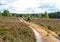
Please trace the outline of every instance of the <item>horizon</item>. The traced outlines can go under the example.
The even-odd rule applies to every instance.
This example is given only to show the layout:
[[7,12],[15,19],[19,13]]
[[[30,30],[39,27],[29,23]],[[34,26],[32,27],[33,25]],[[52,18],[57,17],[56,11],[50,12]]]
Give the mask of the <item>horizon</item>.
[[60,11],[60,4],[59,6],[60,2],[59,0],[0,0],[0,11],[3,12],[4,10],[8,10],[12,13],[20,13],[18,14],[25,13],[32,13],[30,14],[37,13],[44,13],[46,10],[49,14],[51,12],[55,12]]

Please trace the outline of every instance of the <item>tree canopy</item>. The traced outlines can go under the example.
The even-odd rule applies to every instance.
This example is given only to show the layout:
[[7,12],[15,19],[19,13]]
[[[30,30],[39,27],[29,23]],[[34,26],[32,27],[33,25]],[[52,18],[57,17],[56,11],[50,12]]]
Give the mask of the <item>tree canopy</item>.
[[0,16],[2,16],[2,13],[0,11]]
[[42,18],[42,14],[37,14],[38,19],[39,18]]
[[3,15],[6,16],[12,16],[12,15],[8,10],[4,10]]
[[49,16],[47,12],[48,11],[45,11],[44,18],[49,18]]
[[60,18],[60,12],[59,11],[55,12],[47,13],[47,11],[44,12],[46,13],[40,13],[28,14],[30,13],[24,14],[14,13],[10,13],[9,10],[4,10],[2,14],[0,11],[0,16],[8,16],[8,17],[12,16],[16,17],[20,17],[29,18],[27,17],[32,18],[30,17],[35,18]]

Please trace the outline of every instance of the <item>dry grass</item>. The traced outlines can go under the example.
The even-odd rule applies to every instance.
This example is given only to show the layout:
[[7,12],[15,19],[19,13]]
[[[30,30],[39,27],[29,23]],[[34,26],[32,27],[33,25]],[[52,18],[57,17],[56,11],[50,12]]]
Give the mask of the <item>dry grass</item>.
[[32,30],[24,23],[20,22],[18,18],[16,17],[0,17],[0,42],[36,42],[35,36]]
[[[60,19],[50,19],[38,18],[34,18],[30,20],[32,22],[41,26],[46,27],[41,29],[49,29],[49,32],[54,35],[57,35],[55,34],[60,35]],[[34,20],[34,21],[33,22],[33,20]],[[51,31],[50,32],[50,30],[51,30]],[[52,33],[52,31],[53,31],[53,32]]]
[[[46,42],[54,42],[54,40],[49,36],[45,30],[41,29],[43,27],[39,27],[41,26],[35,24],[31,22],[28,22],[24,21],[25,23],[31,27],[33,27],[36,31],[40,33],[40,34],[44,40]],[[48,36],[47,37],[47,35],[48,35]]]

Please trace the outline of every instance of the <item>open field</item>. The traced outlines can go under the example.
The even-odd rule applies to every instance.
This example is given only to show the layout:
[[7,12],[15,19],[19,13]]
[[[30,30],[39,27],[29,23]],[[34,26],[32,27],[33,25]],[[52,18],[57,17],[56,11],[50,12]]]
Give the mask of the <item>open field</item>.
[[[46,27],[50,30],[54,31],[57,35],[58,34],[59,37],[60,35],[60,19],[50,19],[38,18],[34,18],[30,20],[32,22],[41,26]],[[44,29],[46,29],[45,27]]]
[[20,22],[18,18],[14,17],[0,17],[0,42],[36,42],[36,41],[33,31],[24,23]]
[[[44,42],[46,41],[46,42],[54,42],[54,40],[52,39],[52,37],[49,36],[48,32],[45,32],[45,30],[41,29],[42,27],[40,27],[40,26],[43,26],[46,29],[45,27],[48,27],[51,30],[58,33],[59,34],[59,31],[58,31],[59,29],[58,28],[54,28],[52,29],[52,27],[49,26],[55,26],[55,25],[57,26],[60,26],[57,23],[60,22],[60,20],[57,19],[56,20],[54,19],[54,20],[51,19],[39,19],[39,18],[37,19],[37,18],[33,19],[30,20],[31,22],[26,21],[23,19],[18,17],[0,17],[0,42],[36,42],[36,38],[35,38],[35,35],[32,29],[30,28],[33,27],[41,36]],[[46,21],[48,21],[47,23]],[[55,29],[57,29],[56,31]],[[33,20],[35,20],[33,21]],[[53,21],[51,22],[51,21]],[[56,21],[58,21],[56,22]],[[36,23],[34,24],[34,23]],[[51,24],[53,24],[51,25]],[[39,26],[39,25],[41,25]],[[41,42],[39,41],[39,42]],[[41,21],[40,21],[41,20]],[[54,22],[55,22],[55,23]],[[54,24],[53,23],[54,23]],[[56,23],[56,24],[55,24]],[[38,24],[38,25],[37,25]],[[56,24],[57,24],[57,25]],[[50,27],[50,28],[49,27]],[[53,37],[54,37],[54,36]]]

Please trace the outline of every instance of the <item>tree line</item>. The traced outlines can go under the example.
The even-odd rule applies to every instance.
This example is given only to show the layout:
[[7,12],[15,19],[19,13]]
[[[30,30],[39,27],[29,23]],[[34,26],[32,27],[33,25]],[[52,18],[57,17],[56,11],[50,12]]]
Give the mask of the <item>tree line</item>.
[[26,17],[31,18],[29,17],[34,18],[32,17],[39,18],[60,18],[60,12],[47,13],[47,12],[46,10],[44,14],[40,13],[36,14],[32,14],[26,13],[28,14],[23,14],[11,13],[7,10],[4,10],[2,14],[0,11],[0,16],[5,16],[10,17],[14,16],[15,17],[24,17],[28,18]]
[[[42,18],[43,16],[43,15],[39,13],[40,14],[32,14],[26,13],[28,14],[23,14],[11,13],[7,10],[4,10],[2,14],[0,11],[0,16],[5,16],[9,17],[13,16],[18,17],[31,17]],[[46,11],[44,15],[45,18],[49,18],[47,11]]]
[[58,11],[59,12],[55,12],[49,13],[49,17],[52,18],[56,18],[60,19],[60,12]]

